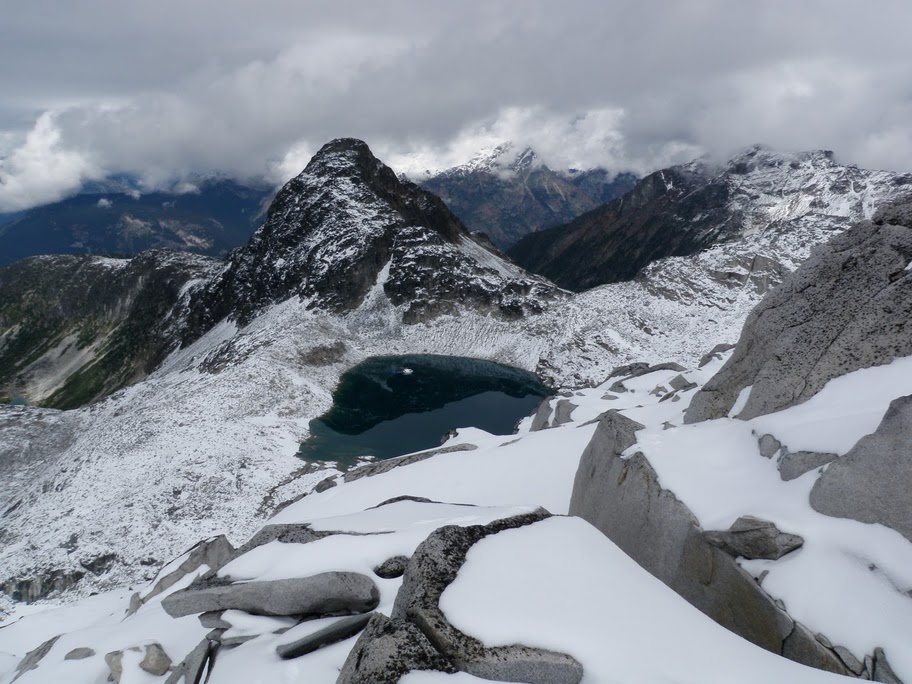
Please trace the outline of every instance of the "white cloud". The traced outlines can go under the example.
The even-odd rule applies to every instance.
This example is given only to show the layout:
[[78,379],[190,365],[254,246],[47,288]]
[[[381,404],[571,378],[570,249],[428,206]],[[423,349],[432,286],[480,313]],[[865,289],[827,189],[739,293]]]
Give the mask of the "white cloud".
[[64,146],[61,133],[57,126],[54,112],[46,112],[40,116],[22,144],[13,150],[0,167],[0,212],[10,212],[61,199],[78,188],[84,179],[98,176],[98,170],[85,156]]
[[881,0],[875,10],[844,0],[732,3],[728,0],[618,0],[607,5],[593,0],[567,0],[559,7],[541,0],[465,0],[458,3],[400,0],[383,3],[263,0],[254,7],[236,0],[89,1],[81,8],[34,0],[0,21],[0,61],[19,67],[0,71],[0,179],[0,211],[46,201],[75,190],[81,179],[111,173],[137,173],[147,188],[167,187],[196,173],[218,172],[239,178],[288,179],[302,169],[311,153],[333,137],[358,136],[395,167],[420,170],[462,163],[482,148],[506,140],[533,147],[546,164],[556,167],[601,165],[643,173],[705,151],[720,154],[758,141],[785,149],[832,148],[842,160],[875,167],[912,170],[912,46],[907,39],[908,5],[904,0]]
[[467,162],[480,151],[509,141],[517,153],[529,146],[535,151],[539,161],[555,169],[586,169],[600,167],[613,171],[632,171],[643,174],[664,166],[689,160],[702,153],[702,148],[693,144],[670,142],[658,145],[649,150],[632,150],[624,134],[625,113],[620,108],[601,108],[579,113],[551,112],[542,107],[510,107],[502,110],[491,120],[472,123],[443,145],[435,145],[432,141],[405,143],[388,141],[376,146],[378,154],[397,170],[415,178]]
[[100,198],[96,204],[97,207],[103,209],[107,209],[113,206],[113,202],[106,198]]

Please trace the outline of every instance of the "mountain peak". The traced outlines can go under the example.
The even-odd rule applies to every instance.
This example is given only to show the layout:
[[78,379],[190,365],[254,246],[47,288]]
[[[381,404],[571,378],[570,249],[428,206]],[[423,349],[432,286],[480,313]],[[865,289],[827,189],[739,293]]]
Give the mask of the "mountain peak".
[[374,156],[368,145],[364,141],[354,138],[339,138],[326,143],[312,158],[298,178],[306,175],[311,176],[321,176],[327,178],[342,176],[351,176],[372,177],[387,171],[389,175],[396,176],[393,172]]
[[340,138],[324,145],[301,173],[282,188],[269,209],[267,218],[245,247],[233,252],[222,276],[198,297],[185,340],[194,338],[228,315],[244,324],[268,306],[298,295],[311,308],[342,314],[353,312],[376,287],[395,306],[408,307],[403,316],[411,322],[456,310],[457,303],[514,318],[537,304],[533,291],[544,297],[553,296],[553,287],[503,261],[470,236],[464,227],[440,199],[410,182],[403,182],[358,139]]

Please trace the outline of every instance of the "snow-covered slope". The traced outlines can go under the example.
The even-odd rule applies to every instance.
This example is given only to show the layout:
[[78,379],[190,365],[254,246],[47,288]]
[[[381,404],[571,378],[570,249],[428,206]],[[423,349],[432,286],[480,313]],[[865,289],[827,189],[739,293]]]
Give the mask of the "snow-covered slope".
[[[601,383],[614,367],[632,361],[674,361],[692,367],[713,344],[736,341],[744,319],[762,291],[749,277],[720,279],[714,275],[727,251],[658,263],[657,274],[676,268],[675,276],[600,287],[572,297],[521,271],[464,234],[452,215],[425,193],[399,181],[358,145],[348,140],[318,157],[292,185],[303,190],[282,195],[248,249],[235,253],[215,278],[194,285],[199,293],[190,303],[185,347],[170,354],[149,377],[91,406],[64,414],[39,414],[36,409],[17,409],[14,420],[32,420],[34,431],[4,431],[3,437],[29,466],[29,477],[0,481],[0,507],[3,511],[0,563],[7,593],[36,597],[47,593],[48,577],[81,575],[72,596],[150,578],[161,563],[207,535],[225,532],[236,542],[250,534],[277,505],[308,490],[328,473],[314,471],[293,456],[310,420],[328,409],[332,390],[344,370],[372,355],[396,353],[439,353],[487,358],[534,371],[557,386],[579,387]],[[363,277],[332,286],[343,264],[358,266]]]
[[[542,505],[558,516],[566,514],[579,458],[598,426],[592,420],[611,408],[643,424],[636,446],[655,468],[661,482],[691,508],[705,529],[722,529],[744,513],[762,516],[804,539],[803,546],[776,561],[741,562],[772,596],[783,601],[791,614],[861,668],[889,667],[900,679],[912,679],[907,643],[912,636],[912,604],[905,592],[912,588],[912,543],[886,528],[819,515],[806,502],[815,471],[787,483],[780,478],[776,462],[759,454],[756,433],[786,429],[794,423],[787,411],[761,425],[727,418],[693,426],[682,425],[684,411],[699,387],[724,363],[721,357],[681,377],[690,384],[674,391],[678,371],[662,370],[611,378],[602,385],[559,398],[574,404],[568,423],[533,432],[528,418],[514,435],[500,436],[463,429],[447,445],[463,448],[347,482],[340,475],[335,486],[285,507],[270,523],[301,536],[254,543],[216,570],[218,576],[252,584],[347,570],[371,578],[378,588],[377,612],[395,616],[404,584],[416,581],[412,568],[403,577],[381,578],[373,570],[392,556],[414,556],[423,539],[442,525],[470,526],[527,514]],[[579,518],[554,517],[487,536],[470,548],[465,562],[438,600],[447,621],[488,648],[516,643],[571,655],[583,668],[583,682],[838,682],[846,679],[793,663],[742,640],[710,620],[627,557],[617,546]],[[13,681],[21,657],[60,634],[17,682],[101,681],[110,673],[104,654],[125,650],[123,681],[157,681],[137,667],[149,644],[158,643],[176,668],[209,635],[218,656],[209,665],[209,683],[299,680],[335,682],[353,649],[366,647],[353,635],[295,659],[278,658],[276,649],[342,620],[338,618],[265,617],[228,609],[214,633],[193,615],[173,619],[161,602],[210,569],[203,565],[126,617],[130,594],[121,590],[86,599],[66,608],[24,616],[0,630],[2,682]],[[873,392],[885,403],[900,387],[881,388],[862,370],[820,393],[820,402],[835,401],[847,412],[868,413]],[[466,673],[411,672],[401,682],[483,681]],[[859,425],[855,435],[842,430],[843,448],[870,428]],[[64,658],[76,647],[92,651],[79,661]],[[864,385],[867,393],[854,393],[845,383]],[[859,599],[834,602],[834,595]],[[405,494],[413,499],[388,502]]]

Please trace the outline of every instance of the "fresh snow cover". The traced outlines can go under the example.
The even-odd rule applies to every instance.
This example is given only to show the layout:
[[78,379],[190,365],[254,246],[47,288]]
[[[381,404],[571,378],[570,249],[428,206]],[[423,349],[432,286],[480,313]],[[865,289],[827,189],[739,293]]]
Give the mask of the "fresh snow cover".
[[[690,507],[705,529],[725,528],[741,514],[759,515],[806,539],[803,547],[777,561],[743,562],[745,569],[762,579],[764,588],[783,601],[796,619],[862,658],[882,646],[899,676],[912,680],[907,645],[912,637],[912,600],[902,593],[912,588],[912,543],[884,527],[822,516],[811,509],[806,498],[816,476],[814,471],[788,483],[780,481],[775,460],[759,456],[754,422],[727,419],[682,426],[683,413],[696,390],[675,393],[676,401],[659,401],[675,371],[655,371],[633,379],[610,378],[597,386],[564,393],[577,407],[566,425],[530,433],[528,418],[514,435],[499,436],[464,428],[446,444],[474,444],[473,450],[436,454],[424,460],[336,486],[290,504],[269,522],[309,524],[315,530],[336,533],[308,544],[266,543],[231,561],[218,572],[239,582],[299,576],[344,569],[372,576],[372,568],[393,555],[408,555],[437,526],[481,524],[544,506],[557,515],[566,513],[578,460],[596,427],[591,420],[607,409],[617,409],[645,426],[632,450],[644,452],[662,482]],[[585,666],[585,682],[835,682],[839,678],[774,656],[726,631],[641,569],[606,538],[580,519],[558,517],[487,537],[472,548],[454,583],[443,593],[442,608],[459,628],[489,644],[521,643],[569,652]],[[0,667],[13,668],[23,654],[59,632],[65,633],[37,668],[21,677],[22,683],[56,681],[102,682],[107,673],[103,653],[157,640],[178,663],[206,633],[194,615],[174,621],[162,611],[159,595],[124,620],[129,592],[121,591],[85,599],[65,608],[28,615],[0,631],[0,649],[15,657],[0,658]],[[327,626],[338,618],[307,621],[279,634],[290,622],[229,611],[223,616],[233,626],[229,634],[254,638],[217,656],[210,683],[243,684],[254,681],[334,681],[357,637],[290,661],[279,660],[274,649]],[[468,675],[412,673],[402,680],[415,684],[476,681]],[[375,580],[382,596],[378,610],[389,615],[402,579]],[[683,376],[701,385],[725,362],[725,355]],[[91,646],[97,654],[83,661],[61,660],[75,646]],[[422,496],[445,504],[403,500],[370,508],[401,495]],[[857,407],[865,411],[877,394],[873,388]],[[205,568],[192,573],[167,593],[186,585]],[[888,395],[898,387],[867,383]],[[626,392],[608,391],[620,379]],[[0,680],[5,684],[15,675],[9,671]]]
[[492,647],[517,643],[570,654],[584,665],[583,684],[610,682],[665,682],[701,684],[768,684],[772,682],[808,683],[845,682],[843,677],[799,665],[753,645],[712,621],[643,569],[588,523],[576,518],[554,518],[486,537],[469,549],[466,563],[441,597],[440,605],[452,625]]
[[[912,667],[897,644],[908,637],[909,611],[908,543],[883,528],[814,515],[806,503],[814,472],[789,483],[779,482],[775,462],[758,456],[756,438],[770,432],[793,451],[810,448],[844,454],[854,439],[875,427],[891,398],[911,392],[902,380],[908,368],[831,382],[825,398],[746,423],[728,419],[701,426],[680,426],[692,389],[659,404],[659,390],[675,373],[659,372],[624,382],[627,392],[608,392],[612,368],[633,361],[675,361],[691,368],[713,343],[736,341],[748,312],[781,276],[764,271],[765,258],[791,271],[811,250],[903,189],[891,174],[838,166],[824,155],[778,156],[762,151],[763,162],[740,176],[735,202],[751,219],[748,235],[689,257],[667,258],[650,265],[636,281],[604,286],[546,304],[543,313],[508,322],[473,310],[409,326],[383,293],[389,264],[360,308],[346,315],[329,315],[297,297],[269,307],[244,327],[225,320],[189,347],[174,352],[151,376],[89,407],[64,413],[26,407],[0,410],[6,449],[15,454],[34,439],[57,435],[70,437],[69,446],[12,470],[3,462],[0,495],[10,540],[0,551],[1,579],[34,577],[54,568],[70,569],[114,551],[118,555],[108,573],[89,575],[63,597],[80,616],[94,615],[88,593],[154,580],[157,567],[205,537],[225,532],[235,544],[247,539],[279,505],[311,491],[317,481],[340,473],[330,464],[307,464],[293,457],[310,420],[330,408],[331,392],[346,368],[377,354],[436,353],[487,358],[538,372],[578,406],[566,426],[530,434],[527,418],[516,435],[498,436],[465,429],[450,444],[466,441],[478,449],[445,454],[307,496],[284,509],[273,521],[351,528],[324,541],[333,554],[318,563],[366,566],[366,558],[352,558],[356,527],[389,526],[377,539],[404,550],[433,525],[484,513],[426,507],[416,519],[403,507],[358,517],[363,510],[400,494],[505,509],[540,506],[566,514],[577,463],[596,426],[585,424],[606,409],[617,409],[645,425],[640,444],[664,483],[693,509],[704,525],[729,525],[742,511],[764,516],[807,539],[804,548],[777,561],[745,563],[774,595],[783,599],[796,618],[863,657],[877,641],[905,681],[912,681]],[[167,650],[177,662],[201,639],[194,617],[185,633],[161,612],[158,596],[122,624],[128,591],[101,594],[121,602],[111,614],[58,623],[61,631],[93,640],[98,657],[61,663],[65,639],[56,644],[41,666],[19,681],[103,681],[103,651],[182,632]],[[272,650],[286,635],[264,634],[221,656],[212,681],[248,682],[268,670],[272,680],[332,681],[354,640],[329,647],[306,659],[280,663]],[[357,236],[375,229],[387,208],[369,198],[360,203],[346,182],[315,184],[300,205],[345,205],[338,231],[347,235],[324,254],[325,265],[358,251]],[[49,637],[49,611],[23,617],[0,632],[0,651],[15,651],[17,658]],[[465,240],[449,249],[483,267],[480,279],[506,276],[510,268]],[[345,349],[338,363],[309,366],[300,361],[313,348],[340,343]],[[284,570],[263,552],[237,561],[248,575]],[[718,363],[684,375],[701,385]],[[383,605],[388,605],[397,581],[384,581]],[[866,601],[836,615],[857,595]],[[748,491],[743,479],[757,477],[756,491]],[[79,542],[74,552],[64,547],[74,534]]]
[[751,423],[758,434],[772,434],[791,451],[812,451],[844,455],[863,436],[875,431],[893,398],[912,394],[912,357],[897,358],[889,364],[859,370],[830,380],[818,393],[802,404],[785,410],[752,419]]
[[519,440],[511,436],[485,436],[473,442],[479,447],[475,450],[444,453],[410,465],[334,487],[321,493],[314,493],[287,507],[273,518],[273,523],[288,523],[354,513],[376,505],[397,494],[425,497],[437,501],[451,501],[482,506],[516,506],[539,505],[554,513],[566,513],[579,457],[595,430],[595,425],[573,425],[569,429],[547,430],[531,433]]

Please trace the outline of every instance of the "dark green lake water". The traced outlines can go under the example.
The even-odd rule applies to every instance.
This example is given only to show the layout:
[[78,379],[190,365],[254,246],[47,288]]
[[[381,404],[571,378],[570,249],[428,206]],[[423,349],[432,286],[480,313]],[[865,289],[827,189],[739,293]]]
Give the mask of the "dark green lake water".
[[520,418],[530,414],[549,390],[534,374],[504,365],[472,358],[431,355],[372,357],[344,373],[333,396],[334,403],[330,411],[310,423],[311,436],[301,446],[299,455],[308,460],[329,460],[347,464],[360,456],[368,455],[383,459],[437,446],[446,432],[459,427],[476,427],[495,434],[510,434]]

